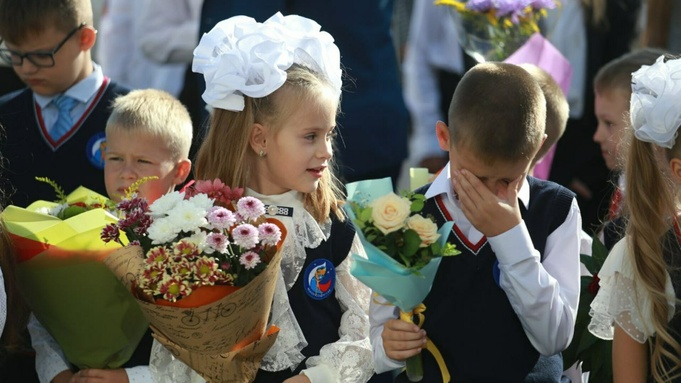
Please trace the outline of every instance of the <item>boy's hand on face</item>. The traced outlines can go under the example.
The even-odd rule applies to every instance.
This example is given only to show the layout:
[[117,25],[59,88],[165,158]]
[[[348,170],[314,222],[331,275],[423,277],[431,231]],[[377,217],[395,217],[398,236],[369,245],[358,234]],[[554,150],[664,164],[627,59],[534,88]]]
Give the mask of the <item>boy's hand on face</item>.
[[128,375],[125,369],[120,368],[118,369],[109,370],[101,369],[89,369],[81,370],[73,376],[71,383],[129,383]]
[[463,169],[454,173],[454,190],[457,194],[463,213],[475,228],[488,237],[492,237],[502,234],[519,224],[522,220],[517,198],[520,183],[524,179],[524,174],[515,179],[504,188],[499,189],[496,196],[474,175],[467,170]]
[[426,332],[414,324],[395,319],[391,319],[386,322],[382,333],[383,346],[386,354],[391,359],[400,361],[404,360],[421,352],[421,349],[425,347],[426,343]]

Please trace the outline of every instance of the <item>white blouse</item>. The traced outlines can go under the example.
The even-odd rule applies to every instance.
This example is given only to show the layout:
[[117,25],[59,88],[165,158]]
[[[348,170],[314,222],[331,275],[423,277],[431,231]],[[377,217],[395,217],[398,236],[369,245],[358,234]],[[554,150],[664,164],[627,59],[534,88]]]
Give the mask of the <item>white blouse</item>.
[[[592,318],[588,328],[594,336],[608,340],[612,339],[614,335],[614,325],[616,324],[630,336],[639,343],[645,343],[648,338],[655,334],[650,314],[651,310],[651,302],[648,294],[640,285],[635,283],[634,265],[628,251],[628,240],[626,236],[616,244],[611,251],[598,274],[600,289],[591,304],[590,314]],[[666,294],[668,299],[669,321],[673,317],[675,310],[675,301],[676,297],[670,276],[666,272]]]
[[[305,248],[315,248],[330,236],[331,220],[320,226],[304,207],[301,193],[294,191],[272,196],[265,196],[248,189],[246,194],[259,198],[267,205],[293,208],[293,217],[275,215],[284,225],[288,234],[284,242],[280,276],[274,294],[271,316],[271,323],[281,328],[276,341],[263,359],[261,369],[268,371],[277,371],[296,368],[304,358],[301,351],[308,344],[292,311],[287,292],[294,284],[303,267],[306,255]],[[350,274],[352,259],[349,255],[336,269],[335,296],[343,311],[339,331],[340,339],[335,342],[322,347],[319,355],[308,358],[303,373],[314,383],[353,382],[367,382],[374,373],[371,345],[369,339],[369,328],[368,313],[370,290]],[[162,345],[154,341],[150,366],[156,382],[202,382],[197,374],[171,355]],[[350,252],[365,257],[365,251],[356,234]]]

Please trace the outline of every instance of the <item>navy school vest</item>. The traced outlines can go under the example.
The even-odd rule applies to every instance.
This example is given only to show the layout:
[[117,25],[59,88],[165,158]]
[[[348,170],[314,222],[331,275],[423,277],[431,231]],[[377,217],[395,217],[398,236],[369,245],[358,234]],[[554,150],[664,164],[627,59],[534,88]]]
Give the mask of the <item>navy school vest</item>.
[[[314,282],[309,282],[316,265],[320,265],[325,260],[330,261],[336,269],[345,260],[351,248],[355,233],[353,226],[349,220],[342,222],[333,217],[330,237],[316,248],[312,249],[306,248],[306,260],[295,283],[288,292],[288,297],[294,314],[308,343],[302,352],[306,359],[312,356],[316,356],[324,345],[335,342],[339,339],[339,331],[342,311],[338,301],[335,296],[335,289],[328,289],[320,295],[315,295],[315,289]],[[299,374],[306,366],[303,360],[293,372],[289,369],[276,372],[270,372],[259,370],[254,383],[279,383],[288,378]]]
[[95,100],[83,117],[80,125],[71,135],[57,143],[51,143],[39,123],[40,115],[37,111],[32,91],[28,88],[0,98],[0,124],[5,128],[0,141],[0,151],[5,160],[1,175],[2,182],[1,188],[8,197],[6,203],[24,207],[36,200],[52,201],[56,199],[55,191],[48,185],[35,180],[36,176],[51,178],[68,193],[81,185],[106,196],[103,171],[103,163],[95,164],[101,157],[106,123],[111,111],[111,103],[118,95],[127,93],[127,89],[121,87],[112,82],[105,82],[97,95]]
[[[560,382],[563,367],[561,355],[541,356],[528,339],[517,316],[513,310],[506,294],[498,284],[498,269],[495,255],[485,237],[477,244],[469,243],[455,226],[448,239],[462,252],[457,256],[443,258],[435,278],[431,291],[424,301],[426,308],[423,328],[442,354],[451,375],[451,382],[497,382],[502,383],[525,382]],[[547,237],[564,222],[569,212],[574,194],[557,184],[528,177],[530,192],[530,205],[528,210],[520,203],[522,216],[535,248],[540,252],[542,259]],[[423,352],[424,374],[423,382],[437,383],[442,381],[440,371],[430,352]],[[432,215],[440,226],[449,219],[442,203],[437,197],[428,199],[423,212]],[[408,382],[403,372],[395,381]],[[420,189],[421,194],[427,190],[428,185]]]

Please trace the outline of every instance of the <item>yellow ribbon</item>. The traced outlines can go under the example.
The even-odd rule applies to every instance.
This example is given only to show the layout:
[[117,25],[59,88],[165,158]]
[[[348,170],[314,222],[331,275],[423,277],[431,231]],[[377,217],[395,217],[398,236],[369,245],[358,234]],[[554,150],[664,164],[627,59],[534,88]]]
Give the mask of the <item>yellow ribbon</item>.
[[[415,324],[420,328],[422,328],[426,316],[422,313],[426,310],[426,306],[422,303],[421,303],[409,312],[400,311],[400,319],[406,322]],[[443,382],[448,383],[451,379],[451,377],[445,362],[440,352],[431,339],[427,337],[426,348],[434,357],[437,363],[441,373]],[[413,319],[415,315],[418,318],[418,323],[414,323]]]

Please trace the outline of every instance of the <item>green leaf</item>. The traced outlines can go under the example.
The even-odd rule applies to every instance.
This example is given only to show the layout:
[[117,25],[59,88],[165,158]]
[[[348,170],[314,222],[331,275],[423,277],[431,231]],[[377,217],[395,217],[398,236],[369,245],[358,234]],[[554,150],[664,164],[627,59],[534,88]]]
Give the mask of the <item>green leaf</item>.
[[412,200],[411,206],[410,208],[411,212],[417,213],[421,211],[423,208],[425,203],[423,202],[425,201],[415,200],[413,202]]
[[59,203],[63,203],[66,202],[66,195],[63,189],[54,181],[46,177],[35,177],[36,180],[42,182],[49,184],[54,190],[57,197]]
[[594,236],[592,246],[592,257],[594,260],[594,265],[597,269],[596,268],[596,272],[598,272],[602,266],[608,254],[608,251],[604,244],[599,240],[597,236]]
[[402,252],[405,256],[410,257],[414,255],[419,249],[422,242],[420,236],[414,230],[408,229],[403,232],[404,244],[402,248]]
[[598,272],[600,268],[596,267],[595,259],[591,256],[586,255],[584,254],[580,254],[580,259],[586,268],[592,275]]
[[442,256],[455,256],[461,254],[461,252],[457,249],[455,245],[450,243],[446,243],[442,252]]
[[367,207],[367,208],[362,209],[359,214],[359,219],[366,222],[370,222],[372,217],[372,209],[371,207]]

